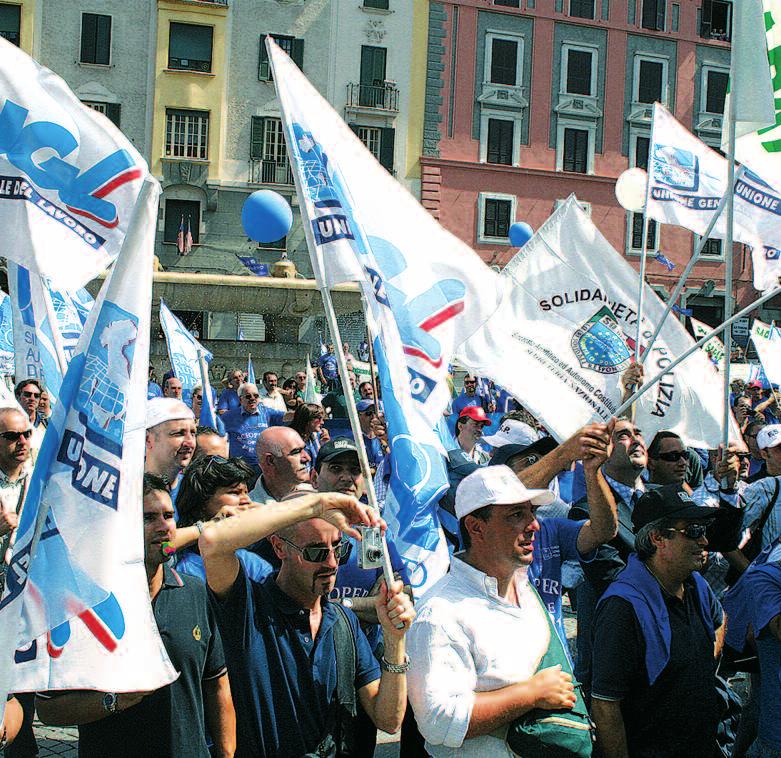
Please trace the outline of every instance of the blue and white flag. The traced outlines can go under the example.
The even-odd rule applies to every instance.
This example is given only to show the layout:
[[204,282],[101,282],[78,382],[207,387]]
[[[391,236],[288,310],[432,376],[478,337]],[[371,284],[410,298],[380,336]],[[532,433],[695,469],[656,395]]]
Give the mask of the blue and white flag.
[[750,336],[758,355],[764,376],[749,377],[749,381],[756,379],[762,382],[763,387],[767,388],[772,384],[781,385],[781,336],[775,327],[755,319],[752,325]]
[[[727,161],[686,129],[661,104],[655,103],[648,168],[649,186],[648,215],[659,222],[681,226],[701,235],[705,232],[727,188]],[[762,291],[777,287],[781,270],[781,194],[751,171],[744,170],[738,176],[735,186],[734,219],[734,240],[751,246],[754,286]],[[709,237],[725,239],[727,234],[726,214],[721,214]]]
[[32,271],[49,278],[55,287],[76,290],[107,268],[119,252],[143,178],[149,174],[147,164],[127,138],[106,117],[83,104],[61,78],[32,59],[18,47],[0,38],[0,227],[3,231],[3,255]]
[[13,337],[13,320],[10,296],[0,290],[0,376],[13,376],[15,372],[15,357]]
[[360,282],[367,308],[390,437],[392,472],[384,513],[397,547],[407,563],[416,593],[423,591],[447,569],[448,553],[439,527],[436,503],[448,485],[442,448],[433,429],[449,400],[446,372],[456,347],[496,310],[505,288],[497,275],[465,244],[439,226],[435,219],[380,165],[354,133],[307,80],[290,59],[268,36],[266,42],[272,67],[308,245],[320,288],[352,280]]
[[252,384],[256,384],[254,368],[251,357],[251,353],[248,355],[247,376],[246,382]]
[[13,334],[15,354],[15,374],[17,383],[25,379],[37,379],[48,391],[54,405],[59,399],[61,383],[68,364],[62,338],[56,319],[50,290],[43,278],[8,259],[8,277],[13,319]]
[[210,383],[207,361],[205,355],[201,352],[198,356],[199,369],[201,378],[202,396],[201,412],[197,423],[202,426],[207,426],[222,432],[224,431],[224,427],[216,411],[215,396]]
[[165,336],[172,368],[175,376],[182,383],[183,393],[183,399],[186,404],[191,405],[192,393],[193,388],[201,383],[201,375],[198,356],[200,350],[204,355],[208,364],[212,358],[212,354],[202,346],[190,332],[161,299],[160,304],[160,320]]
[[95,301],[87,290],[82,288],[74,292],[49,287],[49,292],[66,360],[69,362],[74,353],[90,311]]
[[4,705],[6,692],[76,689],[118,692],[155,690],[176,678],[158,633],[150,604],[144,561],[142,490],[145,444],[144,427],[149,350],[153,252],[159,185],[149,178],[142,189],[121,253],[101,290],[69,366],[32,475],[8,569],[6,587],[0,603],[0,702]]
[[657,252],[654,256],[654,259],[665,267],[670,272],[675,269],[675,264],[661,252]]

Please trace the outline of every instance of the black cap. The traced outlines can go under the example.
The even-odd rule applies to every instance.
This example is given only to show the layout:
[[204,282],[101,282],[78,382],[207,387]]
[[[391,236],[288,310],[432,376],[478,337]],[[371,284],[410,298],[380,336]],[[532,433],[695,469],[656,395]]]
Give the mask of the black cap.
[[650,523],[662,519],[676,519],[696,521],[706,521],[715,517],[717,508],[698,505],[691,495],[678,485],[673,484],[663,486],[649,490],[640,497],[634,507],[632,515],[632,521],[634,528],[638,530]]
[[508,460],[520,454],[531,455],[536,454],[541,458],[556,448],[558,444],[552,437],[544,437],[528,445],[513,444],[503,445],[495,449],[488,465],[506,465]]
[[317,455],[314,468],[319,469],[322,462],[327,462],[339,456],[346,454],[351,454],[358,458],[358,453],[357,448],[353,439],[345,437],[338,437],[328,441],[322,445]]

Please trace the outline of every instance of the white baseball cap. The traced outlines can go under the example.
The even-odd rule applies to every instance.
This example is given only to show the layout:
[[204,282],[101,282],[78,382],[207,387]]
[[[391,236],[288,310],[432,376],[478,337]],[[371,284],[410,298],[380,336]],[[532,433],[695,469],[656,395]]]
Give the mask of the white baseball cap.
[[534,505],[546,505],[552,503],[555,498],[554,493],[547,489],[528,489],[508,466],[500,465],[498,466],[482,467],[463,479],[456,490],[455,505],[455,516],[459,519],[487,505],[511,505],[530,501]]
[[772,424],[763,427],[758,433],[756,438],[757,446],[760,450],[774,447],[781,444],[781,424]]
[[506,419],[500,426],[496,433],[487,437],[483,437],[483,442],[495,447],[499,447],[510,444],[519,445],[526,447],[539,439],[539,433],[529,425],[521,421],[510,419]]
[[192,410],[183,402],[175,398],[154,398],[147,401],[145,428],[149,429],[167,421],[176,420],[189,420],[194,421],[194,415]]

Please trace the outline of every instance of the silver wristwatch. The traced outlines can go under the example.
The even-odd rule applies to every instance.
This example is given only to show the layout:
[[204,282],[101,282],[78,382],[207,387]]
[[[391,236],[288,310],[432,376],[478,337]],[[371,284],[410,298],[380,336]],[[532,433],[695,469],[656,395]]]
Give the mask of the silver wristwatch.
[[101,702],[105,712],[109,714],[116,714],[118,711],[118,695],[115,693],[105,693]]
[[380,661],[382,670],[392,673],[401,674],[407,673],[410,667],[410,660],[409,656],[405,654],[405,658],[402,664],[389,663],[383,655]]
[[341,601],[342,606],[349,609],[353,609],[354,604],[352,599],[347,597],[343,597]]

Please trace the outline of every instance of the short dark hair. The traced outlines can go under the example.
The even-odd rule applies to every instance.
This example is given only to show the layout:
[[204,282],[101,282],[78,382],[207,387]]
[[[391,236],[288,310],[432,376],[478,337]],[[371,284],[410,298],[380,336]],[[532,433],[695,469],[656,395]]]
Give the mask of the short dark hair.
[[230,486],[244,482],[249,489],[257,477],[253,469],[240,458],[223,458],[219,456],[208,455],[195,459],[185,470],[177,496],[176,504],[179,515],[178,526],[189,526],[207,518],[205,507],[218,488]]
[[196,429],[196,436],[206,435],[206,436],[210,435],[222,437],[224,436],[215,428],[210,426],[203,425],[199,425]]
[[144,473],[143,478],[143,496],[145,497],[153,491],[159,491],[164,492],[170,495],[171,490],[170,486],[170,482],[167,477],[149,473]]
[[658,458],[662,441],[666,439],[677,439],[682,441],[680,436],[673,432],[664,430],[657,432],[647,449],[647,453],[650,458]]
[[22,389],[26,386],[30,384],[35,385],[41,393],[43,390],[41,383],[35,378],[31,378],[20,381],[16,384],[15,391],[15,395],[18,399],[21,395]]
[[655,532],[661,533],[666,531],[675,527],[676,519],[662,518],[651,522],[640,528],[635,535],[635,551],[640,561],[644,562],[651,558],[656,552],[657,548],[653,544],[651,535]]
[[465,526],[465,519],[469,516],[473,516],[483,521],[488,521],[493,505],[486,505],[466,515],[459,520],[459,530],[462,546],[464,550],[468,550],[471,546],[471,539]]
[[270,376],[274,376],[278,378],[278,374],[274,371],[265,371],[263,374],[263,381],[266,381]]

